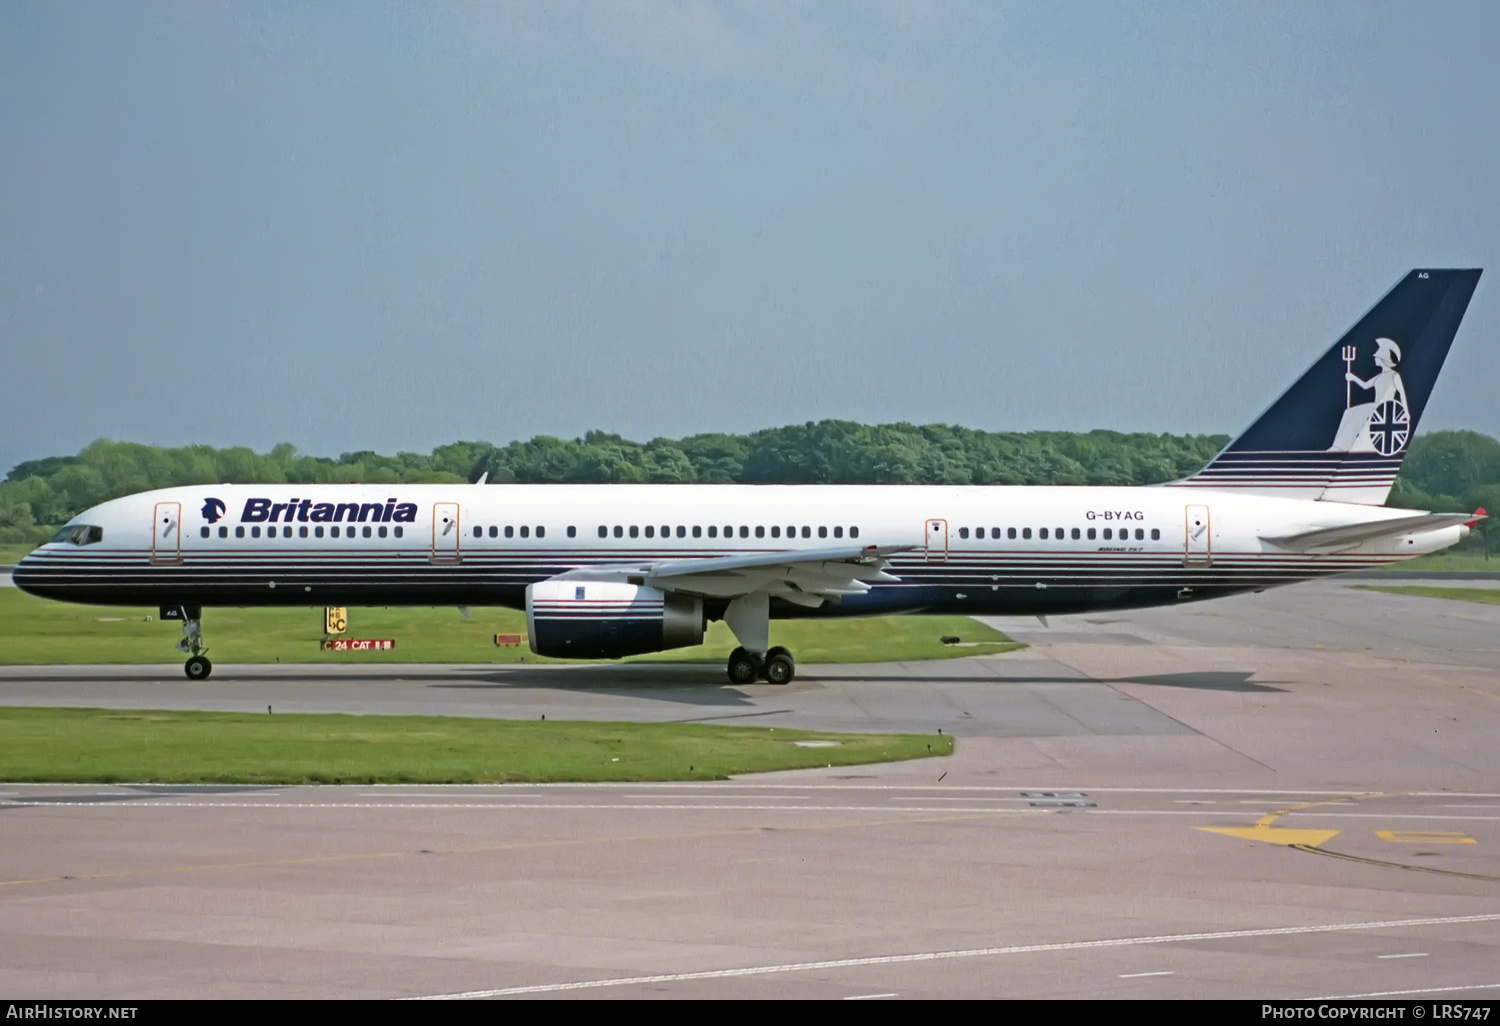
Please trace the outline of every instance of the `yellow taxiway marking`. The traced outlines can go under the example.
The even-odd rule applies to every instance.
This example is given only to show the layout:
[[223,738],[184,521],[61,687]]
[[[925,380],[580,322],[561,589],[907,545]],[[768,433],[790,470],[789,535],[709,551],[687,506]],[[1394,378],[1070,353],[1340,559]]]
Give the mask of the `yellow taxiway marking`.
[[1308,829],[1278,828],[1258,824],[1251,827],[1199,827],[1195,829],[1255,841],[1286,846],[1298,845],[1316,847],[1336,836],[1341,831]]
[[1427,831],[1403,831],[1377,830],[1375,836],[1384,841],[1398,843],[1443,844],[1477,844],[1477,840],[1461,832]]

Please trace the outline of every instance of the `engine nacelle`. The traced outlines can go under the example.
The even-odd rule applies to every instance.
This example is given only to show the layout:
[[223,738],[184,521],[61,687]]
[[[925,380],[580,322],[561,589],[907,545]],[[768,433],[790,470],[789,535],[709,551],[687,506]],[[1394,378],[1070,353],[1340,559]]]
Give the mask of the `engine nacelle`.
[[535,654],[565,658],[614,658],[700,644],[704,634],[703,600],[665,593],[650,587],[623,583],[580,580],[557,580],[538,582],[527,587],[526,600],[529,645]]

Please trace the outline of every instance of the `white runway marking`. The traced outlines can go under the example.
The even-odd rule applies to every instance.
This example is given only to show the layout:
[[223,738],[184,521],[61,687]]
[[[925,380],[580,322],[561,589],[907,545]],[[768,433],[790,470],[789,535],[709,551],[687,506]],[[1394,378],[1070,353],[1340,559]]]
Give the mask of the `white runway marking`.
[[1396,959],[1420,957],[1429,957],[1428,953],[1405,953],[1401,954],[1391,954],[1376,956],[1380,959]]
[[1483,990],[1500,989],[1500,983],[1487,983],[1462,986],[1452,986],[1365,993],[1314,998],[1305,1000],[1352,1000],[1425,994],[1444,993],[1458,991]]
[[1500,921],[1499,913],[1482,915],[1224,931],[968,949],[853,958],[713,970],[532,985],[426,996],[417,1000],[468,999],[548,993],[697,980],[734,978],[799,972],[1023,954],[1197,942],[1215,940],[1333,933],[1478,923]]
[[898,992],[888,992],[884,993],[846,996],[843,1000],[869,1000],[889,998],[898,996]]
[[1124,979],[1131,978],[1154,977],[1173,975],[1174,971],[1157,971],[1153,972],[1147,972],[1124,974],[1120,974],[1118,978]]

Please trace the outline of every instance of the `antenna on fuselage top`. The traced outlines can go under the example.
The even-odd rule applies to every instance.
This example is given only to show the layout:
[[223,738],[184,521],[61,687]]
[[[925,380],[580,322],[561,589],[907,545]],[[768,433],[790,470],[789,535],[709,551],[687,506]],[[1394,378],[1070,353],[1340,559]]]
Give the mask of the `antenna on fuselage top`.
[[481,477],[474,482],[477,485],[482,485],[486,483],[488,475],[487,471],[481,475]]

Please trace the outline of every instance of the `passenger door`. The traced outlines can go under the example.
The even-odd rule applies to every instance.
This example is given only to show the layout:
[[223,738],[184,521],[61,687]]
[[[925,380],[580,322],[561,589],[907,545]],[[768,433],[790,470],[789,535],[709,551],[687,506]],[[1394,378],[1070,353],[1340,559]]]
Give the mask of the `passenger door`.
[[1185,564],[1207,564],[1211,562],[1211,536],[1209,507],[1202,505],[1188,505],[1185,510]]
[[460,558],[460,538],[459,507],[458,503],[435,503],[433,510],[433,534],[431,558],[433,562],[457,562]]
[[927,519],[925,527],[925,539],[926,561],[931,562],[945,562],[947,557],[948,541],[948,526],[945,519]]
[[153,530],[152,561],[159,563],[170,563],[179,561],[181,557],[181,505],[177,502],[159,502],[154,506]]

